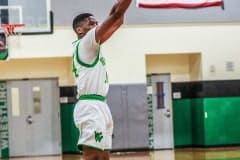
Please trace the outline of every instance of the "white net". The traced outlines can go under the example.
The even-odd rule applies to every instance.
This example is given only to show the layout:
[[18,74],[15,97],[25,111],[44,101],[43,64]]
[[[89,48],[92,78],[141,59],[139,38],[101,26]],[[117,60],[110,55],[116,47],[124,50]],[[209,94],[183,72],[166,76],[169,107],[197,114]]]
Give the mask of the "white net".
[[6,25],[2,25],[3,30],[5,30],[5,33],[7,37],[7,40],[8,48],[20,48],[21,46],[22,36],[22,32],[16,32],[16,28],[24,28],[24,25],[20,24],[4,24]]

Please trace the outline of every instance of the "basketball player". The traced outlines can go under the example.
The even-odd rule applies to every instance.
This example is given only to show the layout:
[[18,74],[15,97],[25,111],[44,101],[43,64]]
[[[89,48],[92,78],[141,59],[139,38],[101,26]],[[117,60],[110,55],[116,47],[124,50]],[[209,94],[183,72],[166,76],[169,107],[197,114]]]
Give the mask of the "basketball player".
[[74,47],[74,51],[72,63],[72,69],[77,86],[78,100],[74,110],[74,120],[75,124],[79,130],[80,136],[79,135],[78,148],[83,152],[83,160],[109,160],[109,151],[112,146],[112,141],[113,123],[111,113],[105,101],[105,97],[108,91],[109,84],[108,83],[108,76],[105,67],[105,60],[102,54],[101,45],[112,36],[112,35],[123,23],[124,15],[132,0],[117,0],[117,1],[112,8],[107,18],[99,26],[94,16],[90,13],[83,13],[75,17],[73,21],[73,29],[79,39],[73,43]]

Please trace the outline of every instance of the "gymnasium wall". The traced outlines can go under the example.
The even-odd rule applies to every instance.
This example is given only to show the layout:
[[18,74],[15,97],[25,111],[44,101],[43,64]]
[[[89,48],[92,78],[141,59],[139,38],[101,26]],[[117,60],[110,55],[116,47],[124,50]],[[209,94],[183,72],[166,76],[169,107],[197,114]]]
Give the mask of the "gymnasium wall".
[[[240,1],[238,0],[224,0],[224,9],[221,7],[212,7],[200,9],[140,9],[136,7],[136,0],[133,0],[131,5],[128,10],[125,23],[128,24],[148,24],[167,23],[206,22],[240,22],[240,13],[239,9]],[[52,9],[55,14],[55,24],[60,25],[67,25],[72,22],[73,17],[77,14],[84,12],[90,12],[94,14],[100,22],[103,20],[110,11],[111,8],[114,3],[115,2],[111,0],[107,0],[99,2],[98,0],[78,1],[80,0],[68,0],[67,2],[64,0],[52,0]],[[61,15],[64,11],[64,16]]]
[[199,53],[180,53],[178,54],[150,54],[146,55],[146,70],[147,74],[158,73],[170,73],[171,75],[171,81],[175,82],[178,81],[182,82],[183,81],[193,81],[200,80],[202,79],[201,64],[201,54]]
[[[131,10],[131,18],[136,18],[136,23],[131,23],[131,19],[127,19],[127,23],[118,31],[114,35],[102,48],[105,53],[109,75],[111,84],[146,83],[146,73],[170,72],[172,76],[172,81],[177,82],[197,80],[202,80],[206,82],[214,80],[240,79],[240,61],[239,57],[240,49],[240,24],[237,18],[219,22],[216,18],[214,23],[210,20],[203,22],[195,22],[191,21],[186,23],[174,21],[155,24],[149,24],[150,21],[140,25],[138,17],[132,17],[136,10]],[[54,34],[50,35],[45,35],[14,37],[9,38],[10,59],[0,63],[0,80],[13,79],[58,77],[60,86],[70,86],[71,91],[74,84],[71,73],[71,59],[72,53],[71,44],[76,38],[72,30],[70,22],[63,25],[59,22],[54,28]],[[238,105],[240,101],[238,96],[230,95],[210,97],[206,95],[191,97],[185,97],[173,100],[174,120],[180,123],[174,125],[175,146],[190,145],[199,145],[204,146],[213,145],[240,144],[239,134],[240,130],[235,120],[240,112]],[[206,92],[212,91],[224,93],[218,85],[216,88],[205,88]],[[175,17],[168,12],[164,11],[162,15],[163,20],[168,20],[167,13],[170,15],[170,21]],[[66,117],[66,125],[70,131],[74,128],[67,123],[72,122],[72,117]],[[71,113],[73,110],[65,110],[65,104],[61,104],[61,113]],[[66,150],[70,150],[74,143],[67,141]],[[227,67],[230,61],[233,65],[233,71],[227,71]],[[233,5],[235,9],[228,13],[231,15],[240,15],[235,12],[237,5]],[[226,133],[225,126],[234,124],[234,126],[229,128],[230,133]],[[107,11],[105,10],[98,10],[103,16]],[[151,17],[156,11],[150,13],[145,17]],[[73,6],[75,3],[69,3],[64,7]],[[205,118],[205,112],[209,113],[209,119]],[[202,90],[190,94],[201,94]],[[229,91],[229,84],[225,85],[227,91]],[[88,1],[91,5],[98,6],[94,3]],[[217,81],[213,81],[212,86],[216,85]],[[189,19],[197,18],[197,14]],[[156,21],[160,18],[152,16]],[[166,55],[174,55],[170,59]],[[213,136],[221,132],[219,137]],[[61,0],[58,5],[66,2]],[[232,0],[231,3],[239,2],[235,0]],[[199,126],[193,131],[194,126]],[[102,3],[98,7],[104,7]],[[216,13],[223,11],[218,9]],[[198,54],[191,56],[187,54]],[[159,58],[158,55],[165,55]],[[148,57],[149,55],[158,57]],[[70,96],[67,92],[65,96]],[[193,119],[192,114],[196,115]],[[175,10],[174,13],[180,13]],[[166,66],[172,64],[175,66]],[[182,127],[184,123],[186,128]],[[73,131],[71,134],[76,135]],[[202,14],[198,10],[198,14]],[[176,89],[174,85],[172,89]]]
[[[105,53],[110,80],[111,83],[145,83],[146,67],[146,55],[163,54],[201,53],[202,79],[205,80],[230,79],[238,79],[240,74],[240,60],[238,55],[240,52],[240,36],[240,25],[236,23],[198,24],[193,23],[191,24],[176,24],[154,25],[126,25],[116,32],[112,38],[103,46],[103,50]],[[20,42],[20,47],[13,44],[16,43],[13,36],[9,41],[10,51],[10,56],[15,59],[32,58],[71,57],[71,43],[75,38],[74,34],[71,29],[71,27],[55,27],[55,31],[53,35],[29,36],[22,36]],[[226,62],[233,62],[234,71],[230,72],[226,71]],[[0,72],[2,72],[2,67],[3,63],[0,63]],[[210,71],[212,66],[215,68],[214,72]],[[0,79],[5,79],[1,74]],[[14,74],[11,68],[8,69]],[[64,77],[64,79],[68,79],[70,77]]]
[[0,62],[0,67],[1,65],[0,72],[0,79],[4,80],[13,79],[22,79],[41,78],[54,78],[58,77],[59,79],[59,85],[62,86],[68,86],[70,83],[72,86],[74,80],[72,75],[71,68],[71,58],[69,57],[63,57],[61,58],[38,58],[18,59],[12,59],[5,61]]
[[[107,64],[111,83],[145,83],[146,67],[146,55],[159,54],[180,54],[197,53],[201,54],[201,68],[191,68],[191,76],[187,75],[174,75],[173,81],[177,81],[200,80],[199,75],[193,75],[201,69],[201,80],[234,79],[238,79],[240,70],[238,56],[240,49],[239,45],[240,39],[239,35],[240,29],[238,8],[240,1],[236,0],[224,0],[224,10],[219,7],[215,7],[193,10],[176,9],[164,10],[156,10],[140,9],[136,8],[134,0],[127,13],[126,18],[126,23],[104,46],[103,50],[106,54]],[[52,0],[52,9],[54,13],[54,34],[50,35],[23,36],[19,37],[9,37],[10,58],[14,59],[43,58],[53,58],[66,57],[70,58],[72,54],[71,44],[76,38],[71,28],[72,18],[77,14],[81,12],[88,11],[95,13],[97,18],[101,21],[106,17],[114,1],[106,1],[99,3],[95,0],[83,1],[71,0],[67,3],[63,0]],[[60,76],[60,85],[73,85],[72,81],[70,77]],[[14,71],[10,69],[4,69],[4,72],[11,72],[11,78],[18,78],[19,72],[14,77]],[[227,72],[226,68],[229,63],[233,64],[233,71]],[[45,75],[41,74],[37,77],[56,76],[53,74],[49,74]],[[0,79],[7,79],[9,76],[0,75]],[[2,72],[1,66],[5,64],[0,63],[0,72]],[[62,11],[66,11],[66,7],[69,12],[64,12],[64,17]]]

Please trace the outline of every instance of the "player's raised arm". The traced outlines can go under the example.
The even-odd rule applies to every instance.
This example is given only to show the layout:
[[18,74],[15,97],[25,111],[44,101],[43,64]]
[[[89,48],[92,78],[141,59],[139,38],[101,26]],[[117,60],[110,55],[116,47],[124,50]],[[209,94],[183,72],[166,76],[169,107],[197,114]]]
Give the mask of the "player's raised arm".
[[103,22],[101,25],[97,26],[96,31],[96,41],[100,43],[100,44],[104,43],[107,39],[111,37],[111,36],[123,23],[124,15],[130,4],[132,0],[118,0],[114,5],[111,10],[110,14],[109,15]]

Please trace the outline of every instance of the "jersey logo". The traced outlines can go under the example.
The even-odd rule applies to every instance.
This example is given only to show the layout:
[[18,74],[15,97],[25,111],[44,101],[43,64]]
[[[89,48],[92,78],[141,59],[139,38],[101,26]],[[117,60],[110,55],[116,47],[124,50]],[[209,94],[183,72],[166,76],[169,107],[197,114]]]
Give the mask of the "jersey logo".
[[102,141],[103,137],[102,132],[99,132],[95,131],[95,141],[100,143]]

